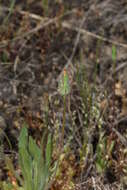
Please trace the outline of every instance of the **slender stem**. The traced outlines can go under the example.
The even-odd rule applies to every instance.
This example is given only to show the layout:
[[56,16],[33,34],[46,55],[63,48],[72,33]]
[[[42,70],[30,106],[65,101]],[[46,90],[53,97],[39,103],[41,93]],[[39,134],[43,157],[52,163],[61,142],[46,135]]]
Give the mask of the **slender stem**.
[[115,115],[115,89],[116,75],[115,71],[116,67],[116,47],[114,46],[115,47],[111,47],[114,48],[112,50],[112,54],[113,68],[113,72],[112,70],[113,74],[112,72],[113,82],[113,113],[112,113],[114,117]]
[[63,120],[62,133],[62,146],[64,146],[64,137],[65,127],[65,123],[66,117],[65,119],[66,115],[66,96],[64,96],[63,99],[64,103],[63,101],[64,105],[63,116]]
[[4,131],[4,130],[0,128],[0,133],[4,133],[3,134],[5,137],[11,150],[12,150],[12,145],[8,137]]

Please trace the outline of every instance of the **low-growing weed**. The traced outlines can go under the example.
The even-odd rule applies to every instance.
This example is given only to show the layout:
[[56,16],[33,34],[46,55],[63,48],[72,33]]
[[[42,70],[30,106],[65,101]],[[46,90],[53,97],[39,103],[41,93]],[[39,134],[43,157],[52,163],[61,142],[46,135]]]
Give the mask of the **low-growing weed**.
[[50,133],[47,138],[47,142],[45,142],[45,135],[43,136],[40,147],[38,146],[31,136],[28,135],[27,127],[24,126],[21,130],[20,136],[19,139],[19,163],[21,171],[22,179],[15,171],[13,167],[13,165],[9,159],[7,160],[7,164],[8,168],[11,172],[14,180],[9,183],[8,184],[4,182],[3,185],[3,189],[6,190],[16,189],[17,190],[45,190],[49,188],[52,179],[56,170],[56,166],[57,164],[55,163],[54,167],[51,168],[52,154],[52,138]]
[[108,140],[108,136],[107,138],[104,134],[104,132],[100,132],[99,142],[98,143],[96,152],[97,154],[96,162],[96,166],[97,172],[103,174],[106,170],[106,169],[110,167],[112,163],[110,159],[109,159],[112,153],[113,147],[114,149],[114,143],[116,142],[112,141],[109,145]]

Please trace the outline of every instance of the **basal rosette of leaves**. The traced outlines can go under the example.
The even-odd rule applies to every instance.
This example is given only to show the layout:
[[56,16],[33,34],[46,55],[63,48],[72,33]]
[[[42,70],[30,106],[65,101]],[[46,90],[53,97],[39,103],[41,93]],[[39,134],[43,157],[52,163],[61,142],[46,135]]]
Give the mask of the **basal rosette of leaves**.
[[55,174],[57,166],[57,162],[56,161],[53,167],[51,167],[52,153],[52,139],[51,134],[48,135],[47,142],[44,143],[45,136],[42,138],[41,147],[38,146],[35,141],[32,137],[28,135],[27,127],[25,125],[21,130],[19,138],[19,146],[18,144],[19,150],[19,163],[21,171],[22,179],[14,170],[13,165],[10,159],[9,162],[11,162],[7,165],[9,165],[8,169],[10,170],[13,175],[15,180],[15,184],[11,183],[8,183],[4,182],[2,188],[5,190],[45,190],[49,188],[52,180]]

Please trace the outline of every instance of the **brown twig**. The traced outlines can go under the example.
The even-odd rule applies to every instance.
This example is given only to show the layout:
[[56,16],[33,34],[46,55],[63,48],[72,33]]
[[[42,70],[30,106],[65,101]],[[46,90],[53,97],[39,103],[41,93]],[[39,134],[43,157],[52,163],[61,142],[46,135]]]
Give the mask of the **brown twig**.
[[73,25],[66,21],[65,20],[62,24],[63,27],[66,28],[76,31],[83,35],[87,35],[97,39],[99,39],[105,42],[107,42],[111,44],[113,44],[120,47],[127,48],[127,44],[121,43],[117,41],[110,39],[108,39],[100,35],[96,34],[94,34],[94,33],[89,31],[85,29],[77,28],[79,27],[74,27]]
[[[63,70],[68,68],[71,64],[72,67],[72,61],[74,56],[77,49],[77,47],[79,43],[80,37],[81,35],[80,30],[83,26],[84,23],[86,19],[85,15],[81,21],[79,28],[80,29],[76,32],[78,32],[76,37],[74,43],[73,49],[71,55],[68,60],[60,74],[58,78],[57,77],[57,81],[59,81],[63,72]],[[64,27],[64,22],[62,22],[62,26]]]
[[40,17],[42,18],[41,21],[39,16],[38,18],[40,22],[36,27],[27,32],[22,34],[21,36],[21,34],[17,36],[12,39],[8,40],[4,40],[1,42],[0,43],[0,48],[2,48],[8,45],[8,43],[10,43],[21,39],[33,34],[37,32],[41,29],[45,28],[51,24],[56,23],[57,21],[65,16],[75,13],[75,10],[71,10],[73,11],[69,11],[62,15],[58,17],[52,18],[52,19],[45,17],[47,18]]

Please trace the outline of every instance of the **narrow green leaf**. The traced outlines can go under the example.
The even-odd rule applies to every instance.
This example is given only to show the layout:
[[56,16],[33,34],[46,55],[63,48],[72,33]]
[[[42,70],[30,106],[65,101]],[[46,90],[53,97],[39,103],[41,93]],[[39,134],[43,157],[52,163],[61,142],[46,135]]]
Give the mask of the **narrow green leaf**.
[[44,159],[45,158],[41,157],[38,165],[38,190],[43,190],[44,189],[46,176],[45,173],[45,164]]
[[31,136],[29,138],[29,152],[33,158],[35,162],[39,162],[38,161],[40,158],[41,152],[39,148]]
[[99,164],[101,163],[96,162],[96,166],[98,173],[102,173],[103,171],[103,169],[101,165]]
[[69,79],[68,75],[66,71],[64,71],[63,75],[60,81],[59,82],[58,90],[61,95],[64,96],[65,96],[70,93],[70,86]]
[[24,126],[21,130],[19,138],[19,142],[18,147],[19,145],[19,151],[20,149],[21,148],[25,148],[27,146],[27,142],[28,134],[26,126],[25,128]]
[[46,148],[46,164],[49,169],[51,162],[52,148],[52,141],[51,134],[49,134],[48,139],[47,145]]
[[116,60],[116,56],[117,52],[116,50],[116,46],[113,45],[112,48],[112,59],[115,63]]
[[115,141],[112,141],[108,151],[109,156],[111,154],[115,144]]
[[9,18],[13,12],[16,1],[17,0],[11,0],[11,2],[8,15],[7,14],[7,18],[6,16],[3,22],[3,24],[6,24],[8,22]]
[[[41,180],[40,178],[39,190],[45,189],[46,185],[48,182],[50,175],[50,169],[49,171],[51,162],[52,148],[52,143],[51,134],[48,135],[48,140],[45,148],[46,148],[45,154],[45,158],[44,156],[40,157],[42,158],[40,161],[41,166],[43,166],[41,171],[40,172]],[[44,140],[46,135],[45,133],[42,139],[42,146],[44,149]],[[41,163],[42,161],[42,165]]]
[[38,173],[40,169],[40,165],[38,168],[38,166],[40,159],[41,155],[41,151],[37,145],[36,144],[36,143],[30,135],[29,140],[29,152],[32,158],[33,158],[33,163],[32,161],[33,167],[33,180],[34,188],[32,189],[36,189],[34,190],[38,189],[38,185],[40,178],[38,177]]
[[31,190],[32,188],[32,168],[33,170],[32,165],[32,159],[30,155],[29,156],[28,147],[28,134],[26,126],[25,128],[24,126],[21,130],[21,132],[19,138],[19,161],[21,168],[24,179],[24,183],[27,189],[27,190]]

